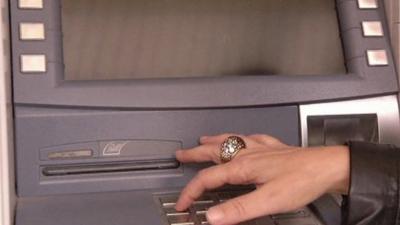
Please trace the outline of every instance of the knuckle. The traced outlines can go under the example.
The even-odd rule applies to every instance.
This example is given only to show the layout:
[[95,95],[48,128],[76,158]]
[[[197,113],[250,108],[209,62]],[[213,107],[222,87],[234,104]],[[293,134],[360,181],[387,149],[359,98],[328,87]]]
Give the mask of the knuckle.
[[204,187],[203,176],[201,176],[198,174],[191,180],[190,185],[190,191],[193,192],[194,190],[203,189]]
[[260,139],[265,141],[266,142],[275,142],[276,140],[276,139],[270,136],[266,135],[262,135],[261,137],[260,135]]
[[240,158],[237,161],[238,166],[242,168],[248,168],[254,161],[248,156],[244,156]]
[[225,209],[229,211],[228,213],[231,213],[237,217],[242,218],[246,216],[247,215],[247,211],[245,206],[243,202],[241,200],[237,199],[232,199],[229,205],[229,208]]
[[233,180],[233,183],[247,183],[250,179],[251,181],[251,166],[253,162],[249,157],[242,157],[236,161],[233,167],[235,167],[234,168],[230,170],[233,174],[230,176],[236,178],[234,182]]
[[252,138],[257,139],[262,139],[264,135],[260,134],[253,134],[248,137]]
[[202,171],[201,169],[195,177],[196,181],[200,182],[205,178],[207,177],[208,173],[208,169],[203,169]]
[[274,137],[267,135],[257,135],[257,137],[256,138],[261,141],[267,144],[272,144],[270,145],[276,144],[280,144],[281,142],[280,140]]
[[215,169],[212,167],[211,167],[199,171],[197,175],[195,176],[196,182],[198,186],[203,186],[201,187],[207,188],[210,178],[214,176],[213,173],[215,173]]
[[218,147],[214,147],[214,145],[212,149],[211,147],[210,154],[209,152],[212,161],[213,161],[218,164],[218,162],[219,164],[221,160],[220,155],[220,151]]
[[187,196],[185,197],[191,201],[193,201],[197,198],[196,197],[193,192],[189,189],[184,189],[182,192],[182,196]]

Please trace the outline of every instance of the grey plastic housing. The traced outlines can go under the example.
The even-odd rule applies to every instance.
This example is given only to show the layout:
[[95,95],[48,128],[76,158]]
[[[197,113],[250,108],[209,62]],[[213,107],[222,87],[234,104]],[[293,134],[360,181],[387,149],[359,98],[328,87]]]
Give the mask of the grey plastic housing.
[[[299,145],[300,133],[298,103],[356,98],[397,92],[398,88],[392,54],[388,39],[383,3],[379,0],[380,7],[376,10],[358,10],[356,0],[336,1],[348,74],[306,76],[263,76],[158,80],[104,81],[64,81],[62,56],[60,0],[44,0],[44,10],[22,10],[17,8],[17,1],[10,1],[11,14],[14,96],[16,125],[17,189],[19,196],[16,217],[16,225],[79,224],[92,225],[149,224],[160,225],[165,224],[158,216],[159,210],[153,200],[154,189],[176,188],[177,192],[203,165],[185,165],[175,169],[92,174],[49,177],[43,176],[41,171],[44,166],[94,164],[147,160],[171,159],[175,148],[189,148],[197,145],[198,136],[229,132],[235,132],[244,134],[265,133],[275,136],[288,144]],[[49,61],[47,74],[20,74],[19,54],[46,54]],[[45,22],[47,40],[43,42],[21,42],[18,37],[18,23],[31,21]],[[114,155],[103,157],[101,153],[107,142],[135,142],[135,155]],[[386,36],[382,38],[367,38],[362,36],[361,24],[362,20],[381,20]],[[365,53],[366,49],[385,49],[389,57],[389,66],[369,67]],[[62,158],[48,159],[50,153],[89,148],[93,151],[92,157]],[[338,212],[336,207],[325,214],[337,223]],[[320,202],[322,206],[327,206],[326,202]],[[263,107],[277,104],[281,106]]]
[[[37,107],[25,107],[19,106],[15,109],[17,118],[15,126],[16,136],[16,149],[17,193],[21,197],[62,194],[114,191],[122,191],[161,188],[179,188],[184,186],[194,175],[201,168],[208,165],[184,164],[177,168],[158,169],[124,172],[119,171],[106,173],[76,174],[57,176],[43,176],[43,168],[56,166],[87,165],[115,165],[119,163],[139,163],[144,161],[156,163],[173,160],[176,149],[193,147],[198,145],[198,137],[205,135],[211,135],[228,132],[246,134],[263,133],[277,137],[286,143],[299,146],[299,118],[297,106],[288,106],[257,108],[200,110],[140,111],[64,109]],[[124,143],[128,143],[121,148],[120,154],[103,154],[110,150],[105,143]],[[84,155],[76,154],[72,150],[83,151]],[[92,151],[92,155],[84,153],[88,148]],[[67,157],[47,157],[50,156],[62,156],[64,150]]]
[[[160,205],[159,194],[171,194],[175,195],[179,194],[179,190],[165,190],[161,192],[157,190],[141,190],[139,191],[108,193],[100,193],[54,196],[50,198],[46,197],[38,197],[24,198],[19,201],[18,208],[16,215],[16,225],[110,225],[140,225],[144,224],[161,225],[169,225],[165,213]],[[294,225],[321,225],[320,221],[312,213],[309,209],[302,209],[306,211],[305,215],[298,215],[294,218],[289,214],[283,214],[274,216],[274,220],[268,217],[261,217],[242,224],[248,224],[271,225],[279,224]],[[330,203],[325,200],[319,201],[326,206]],[[325,225],[338,225],[338,223],[330,223],[330,221]],[[195,225],[201,225],[197,221]],[[203,207],[207,207],[206,203]],[[202,206],[201,204],[196,206]]]
[[162,219],[158,206],[154,201],[152,193],[145,190],[140,191],[124,192],[70,195],[46,197],[24,198],[20,199],[18,205],[16,212],[16,225],[79,225],[137,225],[142,224],[167,225]]
[[[211,78],[164,79],[109,81],[65,81],[63,73],[61,20],[60,0],[44,0],[44,10],[23,10],[18,8],[17,1],[10,1],[12,39],[14,95],[14,101],[18,104],[30,104],[67,106],[129,108],[197,108],[254,106],[334,100],[364,96],[394,93],[398,91],[398,86],[384,9],[382,0],[378,1],[380,8],[372,10],[358,10],[357,0],[337,0],[336,5],[348,74],[323,75],[275,76],[255,76]],[[19,58],[21,54],[46,54],[48,61],[46,74],[21,74],[20,69],[20,63]],[[18,23],[28,21],[44,21],[47,40],[43,41],[21,41],[18,37]],[[385,37],[363,37],[361,26],[361,21],[377,20],[382,21]],[[373,67],[367,65],[366,49],[382,49],[387,51],[389,65]]]

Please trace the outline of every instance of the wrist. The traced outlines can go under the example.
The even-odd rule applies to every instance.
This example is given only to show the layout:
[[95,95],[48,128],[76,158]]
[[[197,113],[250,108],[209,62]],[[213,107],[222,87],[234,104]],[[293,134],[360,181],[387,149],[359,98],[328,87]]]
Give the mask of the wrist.
[[331,168],[327,168],[328,172],[328,176],[330,177],[331,181],[329,186],[328,191],[332,193],[347,194],[348,192],[350,181],[350,157],[349,148],[346,146],[332,146],[330,147],[326,147],[326,149],[329,161],[328,166]]
[[349,148],[346,146],[329,146],[325,147],[319,147],[316,149],[320,153],[316,160],[316,164],[314,168],[321,177],[321,184],[325,186],[326,192],[342,194],[347,194],[349,186],[350,168],[350,159]]

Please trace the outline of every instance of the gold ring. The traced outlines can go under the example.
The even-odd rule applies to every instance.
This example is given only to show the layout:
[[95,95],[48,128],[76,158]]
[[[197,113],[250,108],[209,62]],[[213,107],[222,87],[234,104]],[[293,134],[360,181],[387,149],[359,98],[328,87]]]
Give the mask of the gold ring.
[[246,148],[246,145],[243,139],[237,136],[230,136],[222,143],[220,151],[220,156],[221,162],[225,163],[231,161],[241,149]]

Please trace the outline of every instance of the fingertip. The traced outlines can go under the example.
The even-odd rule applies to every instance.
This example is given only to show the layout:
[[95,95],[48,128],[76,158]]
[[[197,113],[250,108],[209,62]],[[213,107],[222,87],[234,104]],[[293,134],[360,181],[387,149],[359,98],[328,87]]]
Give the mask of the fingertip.
[[188,151],[190,150],[178,150],[175,152],[175,156],[176,158],[179,162],[186,163],[191,161],[190,158],[190,154],[188,154]]
[[182,154],[183,152],[183,150],[181,149],[179,149],[175,151],[175,155],[177,156]]
[[190,205],[190,201],[188,204],[188,202],[184,200],[183,196],[180,196],[180,197],[177,202],[175,206],[175,209],[178,211],[183,211],[187,209]]
[[210,224],[215,225],[222,224],[223,221],[225,216],[223,212],[218,206],[213,206],[215,207],[212,207],[207,211],[206,216],[207,220]]
[[201,144],[205,143],[209,137],[210,136],[204,136],[200,137],[199,141],[200,143]]
[[183,150],[179,149],[175,151],[175,157],[179,160],[181,157],[183,153]]
[[177,203],[174,208],[175,208],[176,211],[180,212],[185,210],[185,208],[181,206],[181,205]]

